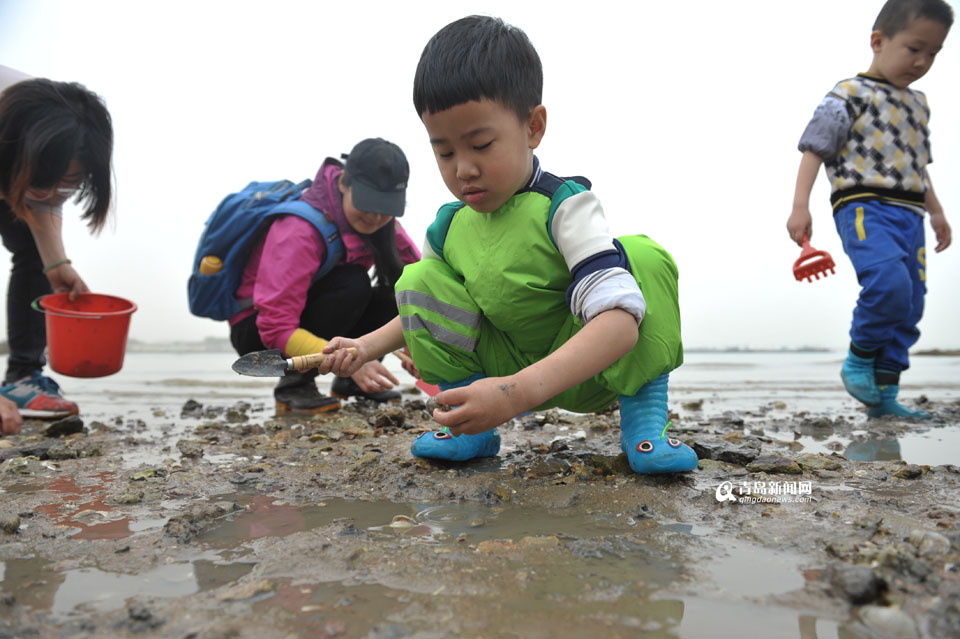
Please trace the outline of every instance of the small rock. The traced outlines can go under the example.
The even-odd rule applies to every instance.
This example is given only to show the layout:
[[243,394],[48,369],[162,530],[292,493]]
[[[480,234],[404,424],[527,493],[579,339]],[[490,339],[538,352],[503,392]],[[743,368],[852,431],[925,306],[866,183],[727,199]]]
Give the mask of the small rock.
[[170,518],[164,526],[164,534],[177,540],[181,543],[188,543],[197,535],[211,522],[230,513],[240,510],[239,506],[232,502],[216,502],[196,505],[187,512]]
[[183,457],[196,459],[201,458],[204,454],[204,452],[200,442],[189,440],[179,440],[176,445],[177,448]]
[[181,418],[190,417],[199,418],[203,416],[204,412],[202,404],[192,399],[188,399],[182,407],[181,410]]
[[559,438],[552,441],[549,446],[549,452],[552,453],[560,452],[569,450],[569,445],[566,439],[561,439]]
[[47,450],[46,457],[48,459],[55,460],[76,459],[80,457],[80,451],[67,444],[58,442],[48,448]]
[[20,519],[18,514],[2,513],[0,516],[0,531],[1,531],[7,534],[15,534],[18,532],[20,525]]
[[353,522],[348,522],[341,529],[338,534],[341,536],[363,536],[366,534],[364,530],[356,527]]
[[380,457],[380,454],[375,452],[369,452],[362,455],[358,461],[358,465],[366,465],[374,463],[378,461]]
[[84,432],[84,424],[81,418],[75,415],[71,415],[63,419],[52,422],[43,430],[43,436],[50,438],[57,438],[76,433]]
[[773,474],[801,474],[802,470],[800,466],[790,458],[773,455],[762,455],[746,466],[747,470],[751,472],[761,472]]
[[402,407],[394,405],[390,405],[378,410],[374,416],[374,423],[377,428],[385,428],[389,427],[402,428],[406,420],[406,415]]
[[162,479],[166,477],[168,473],[167,469],[159,468],[149,468],[133,474],[130,478],[131,481],[144,481],[153,478],[158,478]]
[[894,473],[895,476],[902,479],[915,479],[921,477],[923,474],[923,467],[913,464],[909,464],[904,466]]
[[116,498],[116,503],[122,505],[137,504],[142,502],[144,498],[144,491],[140,490],[131,490],[122,494]]
[[859,617],[864,624],[878,635],[886,637],[896,637],[900,639],[920,639],[920,634],[916,622],[908,615],[897,607],[872,606],[865,606],[859,610]]
[[47,469],[37,457],[33,456],[22,456],[7,460],[3,465],[3,470],[8,473],[25,476],[40,474],[44,473]]
[[885,584],[869,566],[842,564],[831,564],[822,572],[822,579],[830,584],[836,596],[842,597],[856,605],[861,605],[874,601],[885,588]]
[[480,542],[477,546],[476,551],[479,553],[497,555],[511,553],[517,550],[518,548],[516,544],[510,540],[488,540]]
[[722,464],[720,462],[710,459],[703,459],[701,458],[698,463],[698,470],[708,473],[717,473],[722,468]]
[[819,470],[837,471],[842,469],[842,465],[836,460],[821,454],[808,454],[799,455],[796,459],[797,464],[804,470],[809,471]]
[[935,532],[919,530],[913,530],[909,536],[909,540],[917,549],[919,556],[932,559],[938,558],[943,556],[950,552],[951,546],[950,540],[945,536]]
[[563,474],[570,470],[571,464],[566,460],[554,457],[548,457],[546,458],[538,458],[531,464],[527,470],[526,476],[531,479],[550,477],[559,474]]
[[703,399],[697,400],[683,403],[682,406],[685,410],[698,411],[702,410],[703,402]]
[[273,591],[273,585],[270,580],[266,579],[261,580],[241,585],[224,592],[217,595],[217,599],[222,602],[231,601],[240,601],[252,598],[261,594]]
[[521,549],[526,551],[535,550],[547,550],[559,547],[559,540],[556,536],[550,535],[548,536],[527,536],[520,539],[518,545]]
[[129,625],[134,632],[141,632],[155,629],[161,626],[165,623],[165,619],[154,616],[152,612],[145,606],[141,604],[132,604],[128,609]]
[[229,424],[241,424],[244,422],[249,420],[250,418],[244,410],[239,410],[236,408],[230,408],[224,416],[224,420]]

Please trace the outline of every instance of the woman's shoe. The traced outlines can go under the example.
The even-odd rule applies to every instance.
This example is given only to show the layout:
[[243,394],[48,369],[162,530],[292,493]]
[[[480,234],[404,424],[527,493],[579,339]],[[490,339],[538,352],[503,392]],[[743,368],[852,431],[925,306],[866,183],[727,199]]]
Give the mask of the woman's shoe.
[[307,415],[339,410],[342,404],[338,399],[326,396],[320,393],[314,382],[310,379],[309,383],[293,386],[279,387],[275,388],[274,393],[276,404],[276,412],[277,416],[292,415]]

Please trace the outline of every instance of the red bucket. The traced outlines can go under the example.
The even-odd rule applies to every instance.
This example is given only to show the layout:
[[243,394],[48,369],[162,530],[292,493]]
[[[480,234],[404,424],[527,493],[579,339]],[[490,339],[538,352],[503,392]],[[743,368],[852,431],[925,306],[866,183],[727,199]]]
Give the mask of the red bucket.
[[137,308],[133,302],[114,296],[90,293],[81,294],[73,302],[68,299],[68,293],[56,293],[39,298],[39,303],[46,316],[46,330],[50,363],[52,370],[64,375],[83,378],[108,376],[119,371],[122,367],[131,315]]

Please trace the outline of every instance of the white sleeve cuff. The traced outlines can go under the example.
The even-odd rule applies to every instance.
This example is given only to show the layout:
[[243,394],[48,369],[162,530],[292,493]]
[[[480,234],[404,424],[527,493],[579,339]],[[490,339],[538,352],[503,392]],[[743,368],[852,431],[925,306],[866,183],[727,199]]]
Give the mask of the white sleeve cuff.
[[642,321],[646,308],[645,300],[634,277],[624,269],[618,267],[595,272],[586,277],[577,284],[571,296],[570,304],[571,312],[585,324],[602,312],[616,308],[622,309],[630,313],[636,318],[638,326]]
[[613,248],[613,240],[601,205],[595,194],[590,191],[583,191],[567,198],[557,208],[552,223],[551,232],[558,249],[570,270],[591,256]]

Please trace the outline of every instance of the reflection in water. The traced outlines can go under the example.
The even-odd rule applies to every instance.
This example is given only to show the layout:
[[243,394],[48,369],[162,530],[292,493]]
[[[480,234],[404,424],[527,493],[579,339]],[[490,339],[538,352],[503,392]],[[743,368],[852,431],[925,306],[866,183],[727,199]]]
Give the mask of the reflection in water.
[[191,595],[197,592],[222,586],[246,575],[254,565],[249,563],[221,564],[209,559],[199,559],[191,563],[186,562],[166,565],[135,575],[107,572],[94,568],[82,568],[60,572],[54,569],[51,561],[37,558],[25,559],[10,559],[0,564],[0,592],[14,595],[18,604],[37,610],[49,611],[57,615],[66,615],[79,606],[100,611],[120,609],[128,599],[135,596],[174,597]]
[[103,502],[107,487],[114,477],[113,472],[103,472],[94,477],[102,482],[88,486],[79,486],[70,478],[60,478],[49,483],[44,488],[58,494],[60,498],[57,502],[38,506],[33,512],[47,516],[57,524],[67,526],[81,528],[80,532],[71,538],[76,539],[121,539],[130,535],[130,518],[114,513],[114,507]]
[[851,442],[845,450],[844,455],[847,459],[857,461],[889,461],[901,459],[900,442],[896,439],[871,438],[864,440]]
[[28,559],[6,559],[3,580],[0,584],[0,591],[15,595],[17,602],[22,605],[37,609],[48,610],[52,608],[56,592],[65,579],[65,575],[52,570],[50,561],[36,558]]

